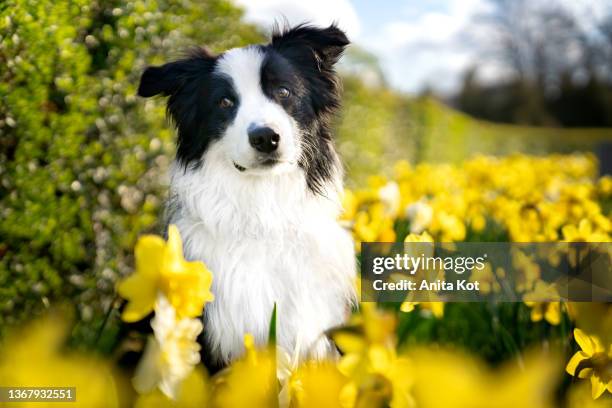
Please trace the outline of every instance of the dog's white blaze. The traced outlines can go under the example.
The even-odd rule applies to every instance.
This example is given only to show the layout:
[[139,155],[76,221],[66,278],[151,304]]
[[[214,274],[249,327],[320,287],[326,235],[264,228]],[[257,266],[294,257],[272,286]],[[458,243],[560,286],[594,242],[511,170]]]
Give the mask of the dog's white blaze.
[[229,157],[236,163],[248,169],[257,165],[256,152],[249,144],[247,130],[251,125],[268,126],[278,131],[280,138],[280,142],[278,151],[280,160],[285,162],[274,167],[273,172],[280,172],[296,165],[299,154],[299,145],[297,127],[290,115],[287,114],[281,106],[265,96],[261,86],[261,69],[264,59],[264,55],[258,47],[245,47],[231,50],[223,54],[217,65],[216,72],[225,75],[231,79],[239,98],[239,104],[236,116],[232,123],[227,129],[221,142]]
[[291,353],[299,343],[301,357],[321,358],[335,352],[322,333],[344,322],[355,297],[354,288],[355,263],[352,238],[336,221],[340,209],[337,186],[339,181],[328,186],[324,197],[315,195],[307,189],[304,171],[299,168],[280,174],[264,176],[250,176],[227,165],[221,143],[215,143],[206,151],[201,169],[186,171],[177,165],[172,172],[171,190],[181,209],[170,221],[178,225],[185,242],[185,254],[188,259],[204,261],[213,273],[213,291],[216,299],[206,307],[207,318],[204,332],[216,356],[227,362],[242,354],[244,333],[252,333],[259,344],[267,342],[269,321],[274,303],[278,305],[278,344]]

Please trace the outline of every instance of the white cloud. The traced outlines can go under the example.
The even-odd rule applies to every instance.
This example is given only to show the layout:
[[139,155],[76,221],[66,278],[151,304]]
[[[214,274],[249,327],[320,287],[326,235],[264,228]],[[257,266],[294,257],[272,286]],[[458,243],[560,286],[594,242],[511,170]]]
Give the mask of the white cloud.
[[366,45],[381,57],[383,67],[392,85],[410,92],[415,92],[428,85],[444,92],[453,90],[458,86],[462,72],[473,63],[475,58],[474,49],[464,35],[471,27],[475,16],[486,11],[488,6],[487,0],[448,0],[444,7],[418,13],[413,9],[406,9],[404,14],[407,18],[389,22],[381,27],[380,32],[366,39]]
[[349,0],[316,0],[302,1],[280,0],[235,0],[236,3],[244,8],[246,12],[246,20],[269,29],[276,22],[282,22],[286,19],[291,24],[296,24],[304,22],[311,22],[317,25],[325,26],[335,22],[344,30],[351,39],[358,38],[361,30],[361,26],[358,15]]

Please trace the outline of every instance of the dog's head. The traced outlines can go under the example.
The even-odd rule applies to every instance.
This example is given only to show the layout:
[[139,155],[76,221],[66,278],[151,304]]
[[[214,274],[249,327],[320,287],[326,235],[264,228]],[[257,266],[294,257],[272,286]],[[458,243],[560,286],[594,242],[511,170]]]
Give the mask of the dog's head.
[[309,186],[316,191],[328,171],[321,161],[334,159],[329,130],[330,116],[339,105],[339,88],[334,66],[348,43],[346,35],[334,25],[324,28],[301,25],[291,29],[274,32],[271,43],[232,49],[215,57],[204,49],[193,50],[186,58],[157,67],[148,67],[143,74],[138,91],[139,96],[148,97],[160,94],[169,97],[167,109],[178,130],[177,160],[186,167],[198,167],[214,153],[214,158],[244,174],[263,175],[288,171],[300,167],[306,171]]

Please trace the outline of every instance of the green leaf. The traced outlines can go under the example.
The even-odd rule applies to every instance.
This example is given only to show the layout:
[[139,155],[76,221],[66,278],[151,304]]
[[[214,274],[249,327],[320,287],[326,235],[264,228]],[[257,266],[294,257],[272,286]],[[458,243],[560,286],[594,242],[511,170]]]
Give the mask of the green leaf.
[[276,331],[277,309],[277,305],[275,301],[273,310],[271,315],[269,329],[268,340],[268,344],[271,345],[276,345]]

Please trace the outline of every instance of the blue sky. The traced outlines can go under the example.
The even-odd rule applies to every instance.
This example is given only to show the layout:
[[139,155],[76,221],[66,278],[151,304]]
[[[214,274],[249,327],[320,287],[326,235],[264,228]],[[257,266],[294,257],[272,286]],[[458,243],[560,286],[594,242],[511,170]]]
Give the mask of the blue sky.
[[[266,27],[270,27],[273,21],[285,18],[291,23],[307,21],[323,25],[335,21],[346,31],[352,41],[376,55],[380,61],[384,73],[391,85],[403,91],[415,93],[428,86],[442,92],[451,92],[458,87],[463,72],[478,59],[479,52],[470,39],[487,36],[481,27],[474,23],[475,16],[485,13],[492,7],[488,0],[297,0],[233,0],[246,9],[246,19]],[[610,6],[611,0],[543,0],[563,3],[588,25],[592,14],[585,13],[586,9],[602,9]],[[494,79],[504,74],[504,66],[484,65],[480,74],[483,79]]]
[[417,19],[424,14],[428,12],[443,12],[447,9],[449,1],[445,0],[415,1],[411,2],[399,0],[386,1],[383,6],[380,2],[369,0],[357,0],[351,2],[360,18],[363,31],[370,32],[374,32],[382,26],[392,21],[400,19],[410,20]]

